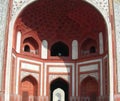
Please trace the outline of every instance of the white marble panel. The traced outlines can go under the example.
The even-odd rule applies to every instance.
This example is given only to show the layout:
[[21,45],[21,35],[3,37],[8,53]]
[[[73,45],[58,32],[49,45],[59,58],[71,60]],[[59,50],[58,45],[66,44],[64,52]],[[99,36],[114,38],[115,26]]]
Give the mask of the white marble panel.
[[49,70],[49,72],[56,73],[70,73],[70,68],[69,68],[65,67],[67,68],[63,67],[64,68],[60,67],[50,67]]
[[17,34],[17,38],[16,47],[16,52],[20,53],[21,40],[21,34],[20,30]]
[[70,75],[58,75],[53,74],[49,75],[49,82],[50,82],[58,78],[61,78],[69,82],[70,84]]
[[53,101],[65,101],[65,93],[63,89],[59,88],[58,88],[54,90],[53,93]]
[[80,82],[81,82],[86,78],[89,76],[93,77],[94,78],[98,81],[99,80],[98,77],[98,73],[96,71],[95,73],[91,73],[83,74],[80,75]]
[[28,70],[39,71],[39,66],[37,65],[35,65],[27,63],[21,63],[21,68],[24,69]]
[[94,65],[90,65],[80,66],[80,71],[78,72],[85,72],[89,71],[98,70],[98,64],[92,64]]
[[[2,75],[3,73],[2,74],[3,71],[3,67],[2,69],[3,65],[3,61],[4,49],[5,35],[6,25],[7,19],[6,21],[7,17],[8,5],[9,0],[0,0],[0,89],[1,91],[2,81],[2,77],[3,79]],[[9,89],[9,88],[6,87],[6,89],[10,90]],[[5,85],[8,86],[8,83]],[[8,78],[9,80],[9,75]]]
[[72,45],[72,59],[78,59],[78,41],[77,40],[73,40]]
[[42,59],[47,59],[48,53],[48,42],[45,40],[42,41],[41,56]]
[[39,74],[35,73],[28,72],[22,71],[21,74],[21,81],[26,77],[30,75],[34,77],[37,81],[38,83],[39,79]]
[[115,21],[115,25],[116,35],[116,42],[117,46],[116,44],[117,56],[116,54],[117,58],[117,70],[118,80],[117,78],[118,82],[118,91],[120,94],[120,0],[115,0],[114,5]]
[[102,54],[104,53],[104,49],[103,42],[104,44],[103,39],[103,33],[101,31],[99,34],[99,53]]

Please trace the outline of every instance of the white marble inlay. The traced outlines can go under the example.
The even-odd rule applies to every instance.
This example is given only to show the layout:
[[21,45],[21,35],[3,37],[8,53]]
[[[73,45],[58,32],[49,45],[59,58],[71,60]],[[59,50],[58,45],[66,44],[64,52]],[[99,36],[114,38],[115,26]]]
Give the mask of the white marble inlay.
[[39,71],[39,66],[37,65],[35,65],[27,63],[21,63],[21,68],[24,69],[30,70]]
[[17,34],[17,38],[16,47],[16,52],[20,53],[21,41],[21,34],[20,30]]
[[80,72],[85,72],[89,71],[98,70],[98,64],[93,64],[95,65],[90,65],[80,66]]
[[53,101],[65,101],[65,93],[63,89],[59,88],[58,88],[54,90],[53,93]]
[[98,73],[96,71],[95,73],[91,73],[83,74],[80,75],[80,82],[81,82],[86,78],[89,76],[93,77],[94,78],[98,81],[99,80],[98,77]]
[[116,0],[115,0],[114,5],[115,21],[115,25],[116,35],[116,42],[117,46],[116,44],[117,56],[116,54],[117,58],[117,68],[118,82],[118,92],[120,92],[120,1]]
[[22,71],[21,74],[21,81],[26,77],[31,75],[32,76],[37,80],[38,83],[39,79],[39,74],[35,73]]
[[58,73],[70,73],[70,68],[65,67],[61,68],[63,67],[50,67],[49,70],[49,72]]
[[77,40],[73,40],[72,45],[72,59],[78,59],[78,41]]
[[104,44],[103,39],[103,35],[101,31],[99,34],[99,53],[102,54],[104,53],[104,49],[103,42]]
[[70,75],[58,75],[52,74],[50,75],[49,76],[49,81],[50,83],[54,80],[58,78],[61,78],[69,82],[70,84]]
[[43,59],[47,59],[48,53],[48,42],[45,40],[42,41],[41,54],[41,58]]
[[[2,78],[3,80],[2,74],[3,76],[3,69],[4,71],[3,66],[3,62],[4,48],[4,42],[6,41],[5,38],[6,26],[6,22],[8,21],[7,18],[8,7],[9,9],[8,4],[9,0],[0,0],[0,91],[2,88],[2,80],[3,82]],[[10,76],[6,77],[7,80],[5,81],[7,82],[5,86],[5,93],[8,93],[9,91],[9,87],[8,89],[9,84],[8,86],[9,83],[8,83],[10,79]],[[10,69],[7,68],[6,70],[6,74],[7,72],[9,76],[10,73],[9,72]],[[8,97],[7,99],[5,95],[5,100],[8,100],[9,98],[9,94],[7,97]]]

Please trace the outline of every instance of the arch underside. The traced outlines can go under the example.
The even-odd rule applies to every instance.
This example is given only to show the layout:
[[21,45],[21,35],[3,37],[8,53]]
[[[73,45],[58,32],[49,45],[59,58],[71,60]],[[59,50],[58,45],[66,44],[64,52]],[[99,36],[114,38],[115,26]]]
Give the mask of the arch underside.
[[[101,96],[107,95],[109,93],[105,90],[108,89],[110,85],[106,86],[107,80],[109,80],[108,73],[108,65],[104,65],[106,61],[108,64],[108,35],[107,24],[102,14],[94,7],[88,3],[83,1],[77,0],[76,1],[72,0],[52,0],[54,1],[46,0],[42,1],[38,0],[26,6],[21,12],[17,18],[15,22],[14,27],[15,32],[13,36],[16,37],[19,30],[22,36],[21,39],[20,51],[18,57],[21,57],[25,59],[19,60],[21,67],[19,67],[21,71],[25,72],[26,71],[31,73],[38,74],[37,79],[40,91],[37,91],[37,96],[51,96],[51,100],[53,94],[50,93],[50,91],[54,92],[54,90],[58,89],[58,91],[65,92],[65,100],[66,101],[72,97],[81,96],[79,93],[82,91],[80,86],[84,80],[83,79],[81,83],[81,78],[83,74],[87,75],[85,79],[86,79],[88,75],[94,75],[92,80],[94,81],[93,88],[95,86],[97,94],[95,94],[96,97]],[[63,77],[67,79],[69,83],[64,82],[61,80],[55,80],[58,83],[53,83],[52,88],[49,82],[53,76],[52,80],[56,77]],[[16,50],[16,39],[12,39],[14,44],[12,46],[13,50]],[[103,44],[101,45],[99,36],[101,32],[104,37],[100,37],[103,39]],[[30,47],[29,51],[25,51],[26,45]],[[102,48],[104,53],[100,54],[100,48]],[[75,39],[76,44],[72,46],[72,43]],[[17,78],[18,74],[21,75],[23,74],[18,70]],[[101,57],[105,59],[101,63]],[[98,85],[95,80],[93,80],[97,78]],[[75,57],[72,54],[76,52]],[[60,82],[64,86],[60,86]],[[86,80],[85,84],[88,84]],[[66,94],[67,92],[69,92],[67,96]],[[86,86],[85,90],[87,89],[87,85]],[[44,40],[46,42],[43,44]],[[103,79],[105,77],[108,79]],[[91,79],[91,78],[87,80],[89,81]],[[88,82],[89,83],[92,85],[92,83]],[[17,54],[13,52],[13,54]],[[69,65],[65,64],[69,63]],[[74,49],[72,52],[73,47]],[[51,63],[51,65],[48,64]],[[90,94],[87,95],[90,96]],[[103,71],[103,76],[102,74]]]

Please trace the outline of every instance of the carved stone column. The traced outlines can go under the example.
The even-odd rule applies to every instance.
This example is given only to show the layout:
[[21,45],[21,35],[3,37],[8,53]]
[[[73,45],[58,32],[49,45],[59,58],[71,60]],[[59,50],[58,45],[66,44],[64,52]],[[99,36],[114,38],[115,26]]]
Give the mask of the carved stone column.
[[117,55],[116,53],[117,59],[117,72],[118,80],[117,78],[118,82],[117,80],[118,84],[118,91],[120,94],[120,0],[113,0],[114,2],[114,9],[115,21],[115,25],[116,39],[116,47]]
[[2,83],[2,79],[3,65],[3,61],[4,47],[4,41],[5,35],[6,25],[7,19],[8,5],[8,1],[10,0],[0,0],[0,91],[1,89]]

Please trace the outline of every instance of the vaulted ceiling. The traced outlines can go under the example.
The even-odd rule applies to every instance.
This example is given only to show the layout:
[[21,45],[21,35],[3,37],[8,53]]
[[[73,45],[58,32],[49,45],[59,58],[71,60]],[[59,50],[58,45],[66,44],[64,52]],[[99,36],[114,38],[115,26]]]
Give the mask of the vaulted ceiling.
[[32,31],[36,32],[41,39],[50,39],[52,40],[56,38],[65,38],[67,35],[67,38],[71,39],[72,38],[80,40],[84,37],[87,36],[91,36],[98,37],[98,33],[101,32],[103,32],[103,34],[106,34],[106,25],[104,20],[100,13],[94,7],[87,3],[82,0],[39,0],[27,6],[21,13],[18,18],[16,22],[17,30],[23,31],[22,32],[22,34],[26,34],[30,31]]

